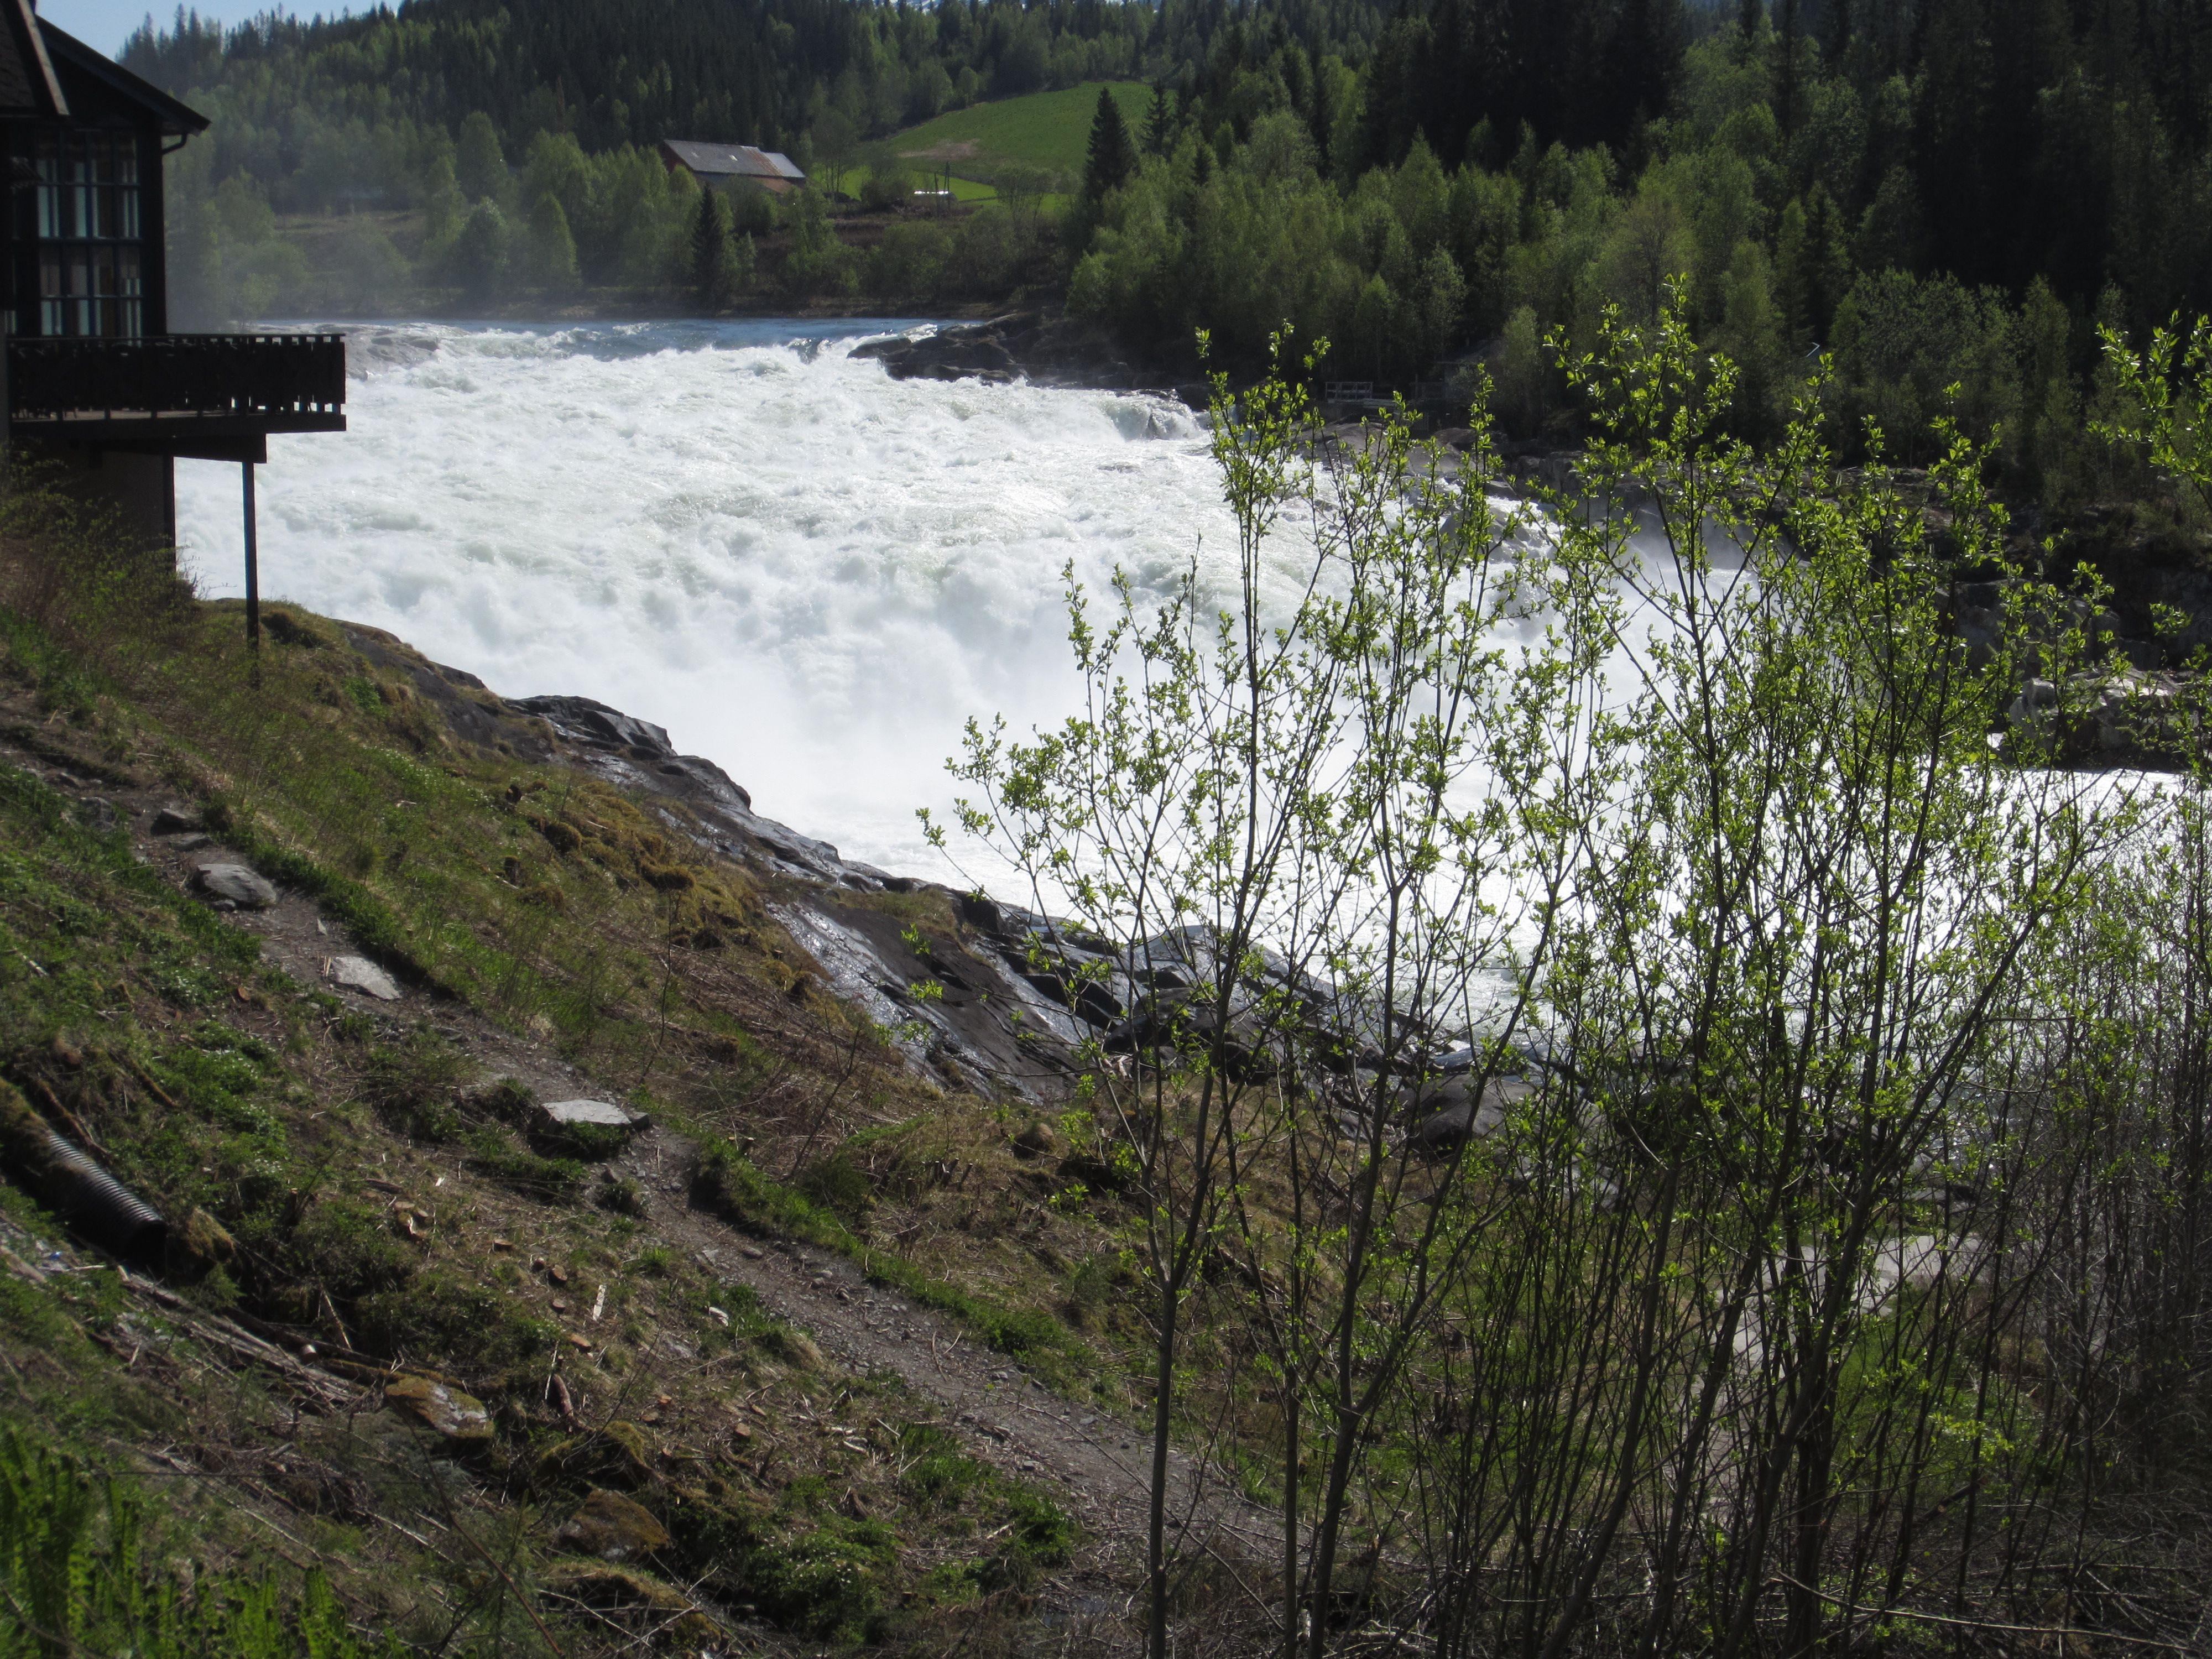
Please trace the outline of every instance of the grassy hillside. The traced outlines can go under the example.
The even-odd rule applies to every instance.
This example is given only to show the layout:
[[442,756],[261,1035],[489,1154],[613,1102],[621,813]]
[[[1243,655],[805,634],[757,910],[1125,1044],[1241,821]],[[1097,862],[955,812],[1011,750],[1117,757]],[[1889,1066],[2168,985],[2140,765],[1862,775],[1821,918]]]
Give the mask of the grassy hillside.
[[[901,157],[922,161],[951,161],[963,176],[989,181],[996,170],[1010,165],[1031,167],[1064,174],[1070,182],[1080,176],[1101,82],[1092,82],[1064,89],[981,104],[946,114],[895,135],[887,143]],[[1149,88],[1139,82],[1111,82],[1115,99],[1133,131],[1140,130],[1152,99]]]
[[[771,909],[791,887],[690,838],[684,816],[565,763],[491,694],[387,638],[273,606],[263,649],[246,651],[237,605],[204,605],[55,499],[20,489],[0,522],[0,1384],[14,1427],[0,1443],[0,1596],[79,1650],[264,1655],[410,1647],[470,1655],[787,1650],[862,1639],[932,1651],[1023,1615],[1072,1562],[1109,1568],[1118,1546],[1042,1430],[1016,1455],[991,1401],[1015,1395],[1097,1415],[1129,1406],[1107,1228],[1046,1206],[1053,1182],[1009,1147],[1027,1119],[918,1078],[878,1030],[825,990]],[[168,1219],[168,1240],[121,1276],[58,1222],[47,1132],[64,1133]],[[957,931],[945,895],[885,892],[841,899],[951,951]],[[617,1100],[653,1119],[634,1135],[554,1127],[539,1104],[574,1097]],[[252,866],[279,890],[273,907],[232,908],[196,872],[210,860]],[[0,1612],[0,1655],[56,1652]],[[349,957],[389,975],[390,998],[348,988]]]

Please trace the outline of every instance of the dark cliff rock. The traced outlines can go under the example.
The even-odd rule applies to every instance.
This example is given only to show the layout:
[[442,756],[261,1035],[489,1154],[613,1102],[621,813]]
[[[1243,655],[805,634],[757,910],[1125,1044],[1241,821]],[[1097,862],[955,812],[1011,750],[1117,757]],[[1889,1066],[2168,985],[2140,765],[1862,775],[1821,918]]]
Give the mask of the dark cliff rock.
[[890,378],[951,380],[973,377],[990,383],[1005,383],[1019,377],[1045,386],[1127,390],[1146,383],[1106,331],[1085,322],[1029,312],[912,336],[899,336],[867,343],[854,349],[854,357],[882,361]]

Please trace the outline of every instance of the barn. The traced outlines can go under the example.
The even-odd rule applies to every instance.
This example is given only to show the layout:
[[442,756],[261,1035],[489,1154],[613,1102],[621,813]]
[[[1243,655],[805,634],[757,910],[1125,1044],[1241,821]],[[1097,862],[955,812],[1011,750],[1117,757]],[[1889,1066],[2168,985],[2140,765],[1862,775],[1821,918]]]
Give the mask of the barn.
[[661,159],[672,170],[680,167],[694,174],[703,185],[723,188],[741,182],[755,185],[775,194],[785,194],[805,182],[806,175],[782,154],[750,146],[667,138],[660,146]]

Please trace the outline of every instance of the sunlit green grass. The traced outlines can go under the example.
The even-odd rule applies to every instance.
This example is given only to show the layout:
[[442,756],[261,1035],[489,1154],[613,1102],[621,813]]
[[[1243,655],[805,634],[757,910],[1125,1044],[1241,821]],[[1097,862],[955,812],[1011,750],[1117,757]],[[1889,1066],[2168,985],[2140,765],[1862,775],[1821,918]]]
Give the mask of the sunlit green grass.
[[[912,188],[918,190],[950,188],[956,202],[964,204],[997,201],[1000,192],[994,185],[955,175],[948,179],[942,173],[928,170],[928,164],[921,164],[908,170],[906,175]],[[842,185],[847,193],[857,196],[872,175],[872,169],[859,167],[845,176]]]
[[[1071,180],[1080,174],[1102,82],[1085,82],[1073,88],[981,104],[941,116],[896,135],[889,142],[895,153],[906,159],[945,144],[972,143],[974,153],[956,161],[964,173],[988,182],[1000,167],[1021,164],[1063,173]],[[1133,132],[1140,129],[1151,101],[1150,88],[1139,82],[1112,82],[1115,98]]]

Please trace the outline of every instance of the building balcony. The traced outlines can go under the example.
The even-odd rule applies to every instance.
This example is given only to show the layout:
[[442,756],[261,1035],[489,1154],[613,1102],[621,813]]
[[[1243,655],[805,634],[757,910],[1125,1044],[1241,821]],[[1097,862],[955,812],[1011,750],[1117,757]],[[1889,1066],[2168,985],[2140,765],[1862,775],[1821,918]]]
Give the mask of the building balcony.
[[241,442],[256,446],[269,434],[343,431],[346,379],[344,341],[342,336],[220,334],[104,337],[15,337],[7,342],[7,386],[10,431],[14,436],[176,454],[233,454]]

